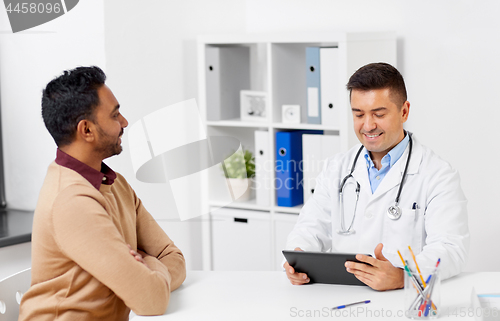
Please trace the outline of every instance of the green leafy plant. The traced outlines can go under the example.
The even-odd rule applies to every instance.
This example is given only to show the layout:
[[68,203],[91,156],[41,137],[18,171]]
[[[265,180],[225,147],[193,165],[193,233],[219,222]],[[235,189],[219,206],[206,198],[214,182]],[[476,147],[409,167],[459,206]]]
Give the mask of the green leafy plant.
[[255,176],[255,159],[252,152],[248,150],[244,150],[243,153],[234,153],[224,161],[225,169],[225,174],[226,178],[237,178],[242,179],[251,178]]

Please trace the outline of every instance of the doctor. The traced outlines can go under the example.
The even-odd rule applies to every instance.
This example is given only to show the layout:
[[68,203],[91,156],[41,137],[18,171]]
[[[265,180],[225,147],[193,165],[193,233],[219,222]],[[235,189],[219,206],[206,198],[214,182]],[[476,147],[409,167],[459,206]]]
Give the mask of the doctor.
[[[355,133],[362,145],[355,146],[346,153],[340,153],[326,160],[323,171],[318,177],[315,192],[302,209],[297,222],[287,241],[287,249],[310,251],[364,253],[372,256],[357,254],[357,259],[372,265],[350,262],[346,262],[346,270],[375,290],[397,289],[404,286],[403,265],[397,253],[398,249],[408,261],[413,262],[407,246],[411,246],[420,267],[433,267],[441,259],[440,270],[443,280],[461,272],[465,265],[469,246],[469,236],[467,220],[467,201],[462,191],[458,172],[417,140],[416,136],[403,129],[403,124],[407,121],[410,107],[403,78],[395,68],[386,63],[373,63],[360,68],[350,77],[347,87],[349,91]],[[291,283],[297,285],[310,282],[306,274],[297,272],[285,261],[284,268]]]

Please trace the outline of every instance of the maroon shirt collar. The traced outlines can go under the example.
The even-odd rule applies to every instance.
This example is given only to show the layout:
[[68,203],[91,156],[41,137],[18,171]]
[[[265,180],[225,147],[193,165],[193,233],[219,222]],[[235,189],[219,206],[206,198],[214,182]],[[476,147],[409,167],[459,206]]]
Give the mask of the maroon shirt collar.
[[99,191],[101,184],[112,185],[117,176],[115,172],[104,163],[102,163],[101,167],[101,171],[97,171],[97,170],[89,166],[58,149],[55,161],[57,164],[68,168],[74,170],[86,179]]

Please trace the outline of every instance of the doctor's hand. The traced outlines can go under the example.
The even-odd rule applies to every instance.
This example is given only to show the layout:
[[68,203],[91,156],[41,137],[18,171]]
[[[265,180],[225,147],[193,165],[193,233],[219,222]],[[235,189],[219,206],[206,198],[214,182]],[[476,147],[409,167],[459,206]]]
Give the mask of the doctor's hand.
[[393,266],[382,254],[383,243],[379,243],[375,249],[375,258],[360,254],[356,255],[356,259],[362,262],[371,264],[372,266],[361,263],[351,262],[346,262],[345,265],[347,271],[355,275],[357,279],[358,279],[375,290],[382,291],[402,288],[404,285],[404,271],[401,269]]
[[[299,273],[295,271],[293,267],[290,266],[288,262],[285,262],[283,266],[286,272],[286,274],[290,281],[293,285],[301,285],[309,282],[310,281],[306,273]],[[295,247],[295,251],[303,251],[302,249],[297,247],[296,249]]]

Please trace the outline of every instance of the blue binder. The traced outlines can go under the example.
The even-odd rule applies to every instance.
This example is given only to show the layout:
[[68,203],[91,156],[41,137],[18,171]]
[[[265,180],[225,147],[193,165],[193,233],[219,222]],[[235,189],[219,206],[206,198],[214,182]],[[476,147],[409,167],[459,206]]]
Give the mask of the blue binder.
[[305,130],[300,131],[282,132],[276,132],[276,179],[275,184],[277,199],[277,206],[292,207],[303,203],[303,183],[302,160],[302,134],[322,134],[323,131]]
[[320,47],[306,47],[306,68],[307,102],[307,122],[311,124],[321,124],[321,93],[320,70]]

